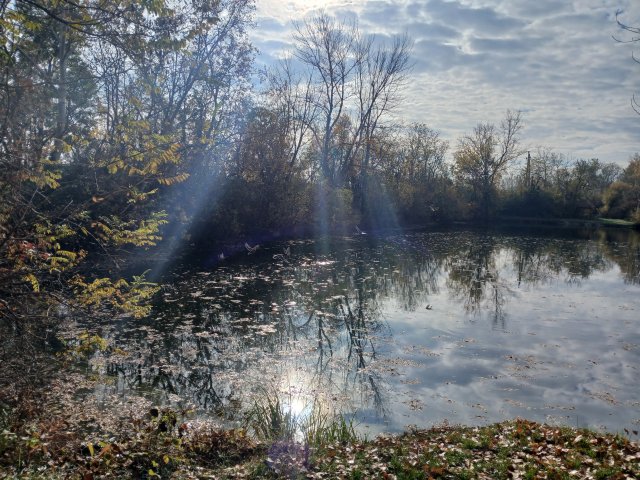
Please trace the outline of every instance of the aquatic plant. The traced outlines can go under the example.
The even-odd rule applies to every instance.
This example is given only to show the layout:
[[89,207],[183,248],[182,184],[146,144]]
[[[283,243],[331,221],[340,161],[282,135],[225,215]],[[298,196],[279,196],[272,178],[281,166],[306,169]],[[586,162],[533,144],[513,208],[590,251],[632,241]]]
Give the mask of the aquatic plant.
[[244,420],[244,427],[249,429],[256,437],[262,440],[294,440],[298,427],[299,420],[295,414],[283,404],[277,396],[274,397],[267,395],[262,399],[255,400],[251,408],[245,413]]
[[301,406],[293,406],[301,401],[290,396],[284,400],[276,393],[269,393],[265,392],[261,397],[255,400],[244,416],[243,427],[255,435],[257,439],[264,441],[285,441],[302,443],[314,447],[319,447],[330,444],[351,442],[359,439],[353,424],[353,419],[347,420],[344,415],[333,412],[319,400],[314,400]]

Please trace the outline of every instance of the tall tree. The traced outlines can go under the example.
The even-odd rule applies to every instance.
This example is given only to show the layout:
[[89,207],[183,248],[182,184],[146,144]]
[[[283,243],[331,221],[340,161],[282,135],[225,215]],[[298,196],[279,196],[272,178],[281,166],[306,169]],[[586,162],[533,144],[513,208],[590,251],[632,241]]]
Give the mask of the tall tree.
[[[366,189],[366,173],[370,165],[371,143],[383,117],[396,105],[410,65],[411,42],[406,36],[394,39],[391,45],[380,44],[375,37],[362,35],[356,23],[340,23],[326,13],[321,13],[295,24],[295,47],[293,55],[306,69],[304,77],[315,92],[306,98],[315,103],[313,111],[317,113],[309,124],[316,145],[319,167],[324,178],[332,187],[349,186],[355,189],[358,180],[362,189]],[[341,135],[339,155],[336,152],[337,135]]]
[[293,55],[307,68],[316,89],[313,101],[317,103],[320,113],[318,117],[318,125],[312,125],[312,131],[319,148],[319,164],[323,177],[332,185],[340,185],[342,181],[338,174],[345,169],[337,162],[341,160],[330,154],[333,136],[337,126],[348,107],[348,103],[354,94],[351,81],[358,65],[362,60],[359,48],[360,34],[355,23],[340,23],[326,13],[322,12],[295,24],[294,40],[296,44]]
[[630,160],[629,163],[618,179],[609,185],[607,187],[603,194],[603,214],[616,218],[626,218],[634,221],[640,224],[640,154],[636,153]]
[[153,199],[168,185],[184,181],[190,173],[209,161],[208,154],[226,125],[225,115],[244,86],[233,82],[233,76],[247,67],[251,50],[244,33],[252,7],[252,1],[200,0],[185,2],[126,0],[18,0],[0,3],[0,232],[0,323],[46,318],[56,311],[49,306],[64,304],[66,308],[93,308],[107,304],[119,310],[143,316],[147,311],[145,303],[156,288],[141,277],[123,280],[116,271],[80,267],[87,257],[96,265],[105,254],[118,266],[118,257],[124,248],[155,246],[166,215]]
[[424,124],[414,124],[394,137],[387,134],[386,149],[379,133],[378,142],[373,150],[376,169],[381,173],[387,186],[394,192],[394,198],[398,212],[409,220],[415,222],[419,221],[426,222],[447,217],[453,205],[447,191],[449,187],[449,169],[445,161],[445,156],[449,143],[441,139],[439,133]]
[[[391,46],[375,46],[375,38],[371,37],[361,42],[360,47],[362,60],[357,66],[356,80],[358,95],[358,125],[351,148],[356,150],[359,145],[363,145],[362,159],[360,169],[358,191],[361,201],[361,209],[366,212],[366,199],[368,195],[368,178],[370,169],[372,144],[383,116],[395,107],[400,98],[400,91],[405,82],[410,66],[409,60],[412,46],[408,36],[395,38]],[[353,162],[354,155],[350,155],[350,162]]]
[[[619,38],[615,36],[614,37],[615,40],[621,43],[625,43],[636,44],[640,43],[640,27],[632,26],[621,21],[619,17],[622,12],[618,11],[616,14],[616,21],[618,25],[624,34],[630,34],[632,38]],[[631,105],[634,111],[640,115],[640,103],[638,99],[634,93],[631,99]],[[636,63],[640,63],[640,60],[632,53],[632,58]]]
[[460,185],[470,189],[473,200],[476,204],[480,216],[485,221],[489,219],[494,205],[497,188],[499,182],[507,167],[522,153],[519,148],[519,134],[522,128],[520,112],[507,111],[505,118],[497,128],[494,124],[480,123],[475,127],[472,135],[468,135],[460,139],[457,150],[454,155],[454,172],[456,179]]
[[309,72],[296,72],[292,64],[292,60],[289,56],[283,60],[275,67],[268,71],[268,87],[266,93],[267,103],[271,110],[275,112],[286,131],[286,137],[289,147],[286,155],[287,161],[292,169],[296,168],[302,161],[305,150],[310,144],[310,132],[317,119],[319,109],[316,101],[313,80],[313,75]]

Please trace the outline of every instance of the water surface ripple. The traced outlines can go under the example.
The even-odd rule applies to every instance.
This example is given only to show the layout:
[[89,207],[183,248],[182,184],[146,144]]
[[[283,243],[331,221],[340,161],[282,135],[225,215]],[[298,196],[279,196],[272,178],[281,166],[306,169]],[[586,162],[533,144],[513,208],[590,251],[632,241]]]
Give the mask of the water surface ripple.
[[144,320],[120,319],[101,333],[126,354],[92,361],[108,381],[103,388],[113,395],[143,394],[158,403],[194,406],[204,412],[233,419],[256,395],[275,394],[300,412],[314,400],[355,418],[366,432],[398,431],[410,424],[426,426],[441,422],[479,424],[517,417],[610,430],[637,429],[640,419],[640,239],[637,233],[600,231],[579,235],[532,235],[459,231],[394,235],[376,239],[363,236],[332,239],[328,242],[298,241],[269,245],[250,255],[244,253],[215,266],[203,267],[205,256],[178,268],[166,279],[152,315]]

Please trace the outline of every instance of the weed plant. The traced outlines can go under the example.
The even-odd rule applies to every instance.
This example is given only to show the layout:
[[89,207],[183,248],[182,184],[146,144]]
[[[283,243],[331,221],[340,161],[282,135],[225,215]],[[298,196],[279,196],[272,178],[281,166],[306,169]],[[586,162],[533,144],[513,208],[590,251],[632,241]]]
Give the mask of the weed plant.
[[359,438],[353,424],[353,420],[348,420],[342,415],[333,413],[319,402],[315,402],[301,409],[301,413],[294,413],[290,405],[282,401],[277,395],[264,395],[263,397],[255,401],[244,417],[244,428],[251,432],[261,441],[284,441],[301,443],[316,448],[331,444],[339,443],[343,444],[358,441]]

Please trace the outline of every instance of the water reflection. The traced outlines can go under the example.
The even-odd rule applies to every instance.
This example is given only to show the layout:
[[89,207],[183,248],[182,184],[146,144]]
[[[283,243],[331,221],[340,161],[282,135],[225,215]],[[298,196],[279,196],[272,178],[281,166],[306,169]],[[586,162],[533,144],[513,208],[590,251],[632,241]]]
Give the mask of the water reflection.
[[625,235],[625,232],[604,230],[600,232],[600,244],[602,245],[604,254],[606,258],[616,263],[619,267],[622,273],[625,283],[637,285],[640,284],[640,235],[636,234],[632,235]]
[[597,232],[586,238],[457,232],[399,235],[377,240],[361,237],[336,239],[326,254],[317,253],[315,242],[290,242],[290,255],[282,256],[283,245],[275,245],[249,257],[242,257],[212,271],[183,266],[163,285],[163,294],[150,318],[140,321],[122,319],[100,332],[125,353],[92,359],[94,367],[105,376],[105,392],[122,394],[141,393],[160,403],[192,404],[202,411],[233,419],[255,395],[263,395],[266,390],[302,397],[302,403],[319,399],[336,410],[355,415],[373,432],[402,429],[408,423],[428,424],[447,420],[471,423],[499,420],[519,415],[541,420],[588,424],[618,430],[640,420],[639,389],[640,332],[638,328],[640,243],[637,233],[627,232]]
[[496,239],[492,236],[468,240],[461,248],[458,255],[447,257],[447,286],[452,295],[463,303],[465,312],[476,315],[483,310],[490,312],[491,319],[494,326],[505,327],[505,313],[503,307],[506,300],[506,296],[510,293],[508,285],[500,280],[500,273],[498,267],[499,258],[496,254]]

